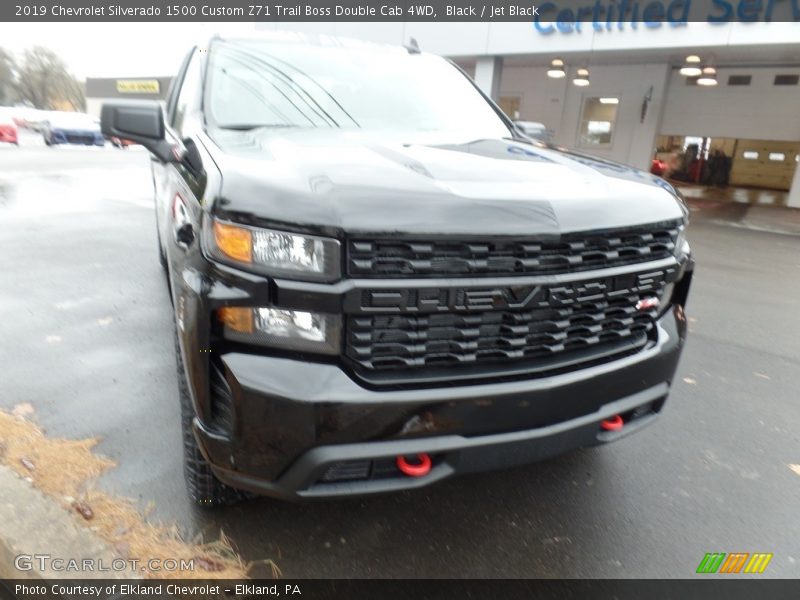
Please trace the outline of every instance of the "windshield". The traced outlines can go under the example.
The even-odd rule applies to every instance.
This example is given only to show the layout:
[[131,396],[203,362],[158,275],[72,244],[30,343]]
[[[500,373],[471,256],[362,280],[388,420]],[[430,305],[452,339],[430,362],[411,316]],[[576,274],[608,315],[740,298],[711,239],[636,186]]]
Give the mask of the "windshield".
[[217,127],[234,129],[273,128],[339,128],[409,132],[446,132],[470,139],[508,137],[511,133],[497,114],[459,70],[442,58],[425,54],[413,54],[401,48],[373,46],[325,46],[291,43],[255,41],[215,44],[211,53],[207,107],[211,123]]

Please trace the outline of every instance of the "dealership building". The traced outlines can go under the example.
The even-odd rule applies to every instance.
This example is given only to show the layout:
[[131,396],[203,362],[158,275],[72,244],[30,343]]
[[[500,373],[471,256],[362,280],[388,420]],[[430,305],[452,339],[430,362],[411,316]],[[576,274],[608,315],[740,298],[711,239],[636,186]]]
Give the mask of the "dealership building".
[[[521,22],[274,23],[257,25],[261,30],[290,29],[405,45],[413,36],[422,50],[449,56],[475,78],[476,83],[514,119],[544,123],[554,142],[648,170],[654,158],[685,157],[687,148],[700,158],[725,155],[732,185],[777,190],[775,202],[800,207],[800,30],[800,22],[768,22],[769,14],[753,14],[754,22],[724,21],[725,14],[690,15],[692,20],[682,20],[683,14],[669,15],[670,3],[664,3],[660,22],[607,20],[580,22],[556,11],[552,3],[542,4],[552,19]],[[596,4],[607,8],[621,5],[617,0],[597,0]]]
[[[631,17],[640,0],[568,0],[577,10],[558,8],[555,0],[539,4],[541,17],[519,22],[289,22],[252,24],[254,31],[289,30],[343,36],[400,45],[415,39],[421,49],[453,58],[512,119],[543,123],[552,142],[649,170],[653,159],[680,162],[691,180],[701,181],[700,169],[688,168],[688,158],[696,158],[691,165],[710,165],[713,157],[724,156],[728,183],[745,188],[775,190],[759,198],[800,208],[800,22],[779,20],[767,10],[791,7],[789,0],[771,0],[761,3],[761,10],[741,14],[753,22],[734,22],[724,9],[738,6],[730,0],[691,4],[690,0],[652,0],[639,7],[659,9],[647,24]],[[113,98],[164,98],[169,85],[169,77],[87,79],[87,110],[98,115],[102,101]],[[619,18],[619,9],[628,6],[627,18]],[[587,12],[577,15],[584,1]]]

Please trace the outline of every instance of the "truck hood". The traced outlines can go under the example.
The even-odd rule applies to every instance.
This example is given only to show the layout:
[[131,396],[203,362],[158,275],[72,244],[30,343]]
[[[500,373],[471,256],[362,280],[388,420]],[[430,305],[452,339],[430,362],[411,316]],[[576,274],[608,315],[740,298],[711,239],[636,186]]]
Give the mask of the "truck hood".
[[624,227],[686,218],[686,208],[668,183],[653,175],[618,164],[542,144],[503,139],[486,139],[448,144],[434,136],[417,137],[413,142],[397,136],[367,134],[355,131],[313,129],[245,132],[219,131],[211,134],[210,150],[223,175],[221,191],[212,209],[220,216],[241,222],[334,234],[343,233],[505,235],[559,234],[570,231]]

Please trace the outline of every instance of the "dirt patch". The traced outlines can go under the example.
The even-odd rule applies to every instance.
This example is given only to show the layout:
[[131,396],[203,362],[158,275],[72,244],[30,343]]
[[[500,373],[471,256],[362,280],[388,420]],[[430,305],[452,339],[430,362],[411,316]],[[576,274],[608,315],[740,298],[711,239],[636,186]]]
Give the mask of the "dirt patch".
[[[98,476],[115,466],[114,461],[92,452],[99,439],[72,440],[47,437],[37,425],[29,420],[32,412],[26,407],[11,414],[0,410],[0,461],[72,513],[74,519],[105,540],[121,558],[139,561],[140,568],[150,560],[176,560],[179,565],[193,563],[195,569],[151,572],[145,568],[140,571],[144,578],[218,578],[235,579],[247,577],[249,565],[243,563],[224,534],[216,542],[202,544],[188,543],[180,538],[176,528],[149,523],[131,500],[118,498],[96,488],[94,484]],[[281,575],[274,563],[266,561],[271,567],[275,576]]]

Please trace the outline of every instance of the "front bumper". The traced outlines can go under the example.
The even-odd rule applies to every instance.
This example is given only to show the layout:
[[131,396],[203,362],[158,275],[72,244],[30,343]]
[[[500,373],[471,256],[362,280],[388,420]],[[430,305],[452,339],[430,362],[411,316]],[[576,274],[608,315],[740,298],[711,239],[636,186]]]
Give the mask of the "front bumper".
[[[358,384],[335,364],[317,364],[283,358],[233,352],[220,356],[226,381],[230,389],[230,430],[224,431],[195,418],[195,433],[202,450],[219,479],[232,486],[261,494],[290,499],[313,498],[366,494],[421,487],[456,474],[527,463],[578,448],[613,441],[652,422],[663,407],[687,331],[682,305],[676,305],[658,320],[656,341],[636,354],[606,363],[554,376],[518,381],[426,389],[371,390]],[[426,476],[413,478],[391,469],[396,456],[429,453],[434,465]],[[328,476],[332,472],[348,472],[348,465],[367,462],[366,477],[338,482]],[[626,422],[621,431],[603,431],[600,421],[621,414]]]

